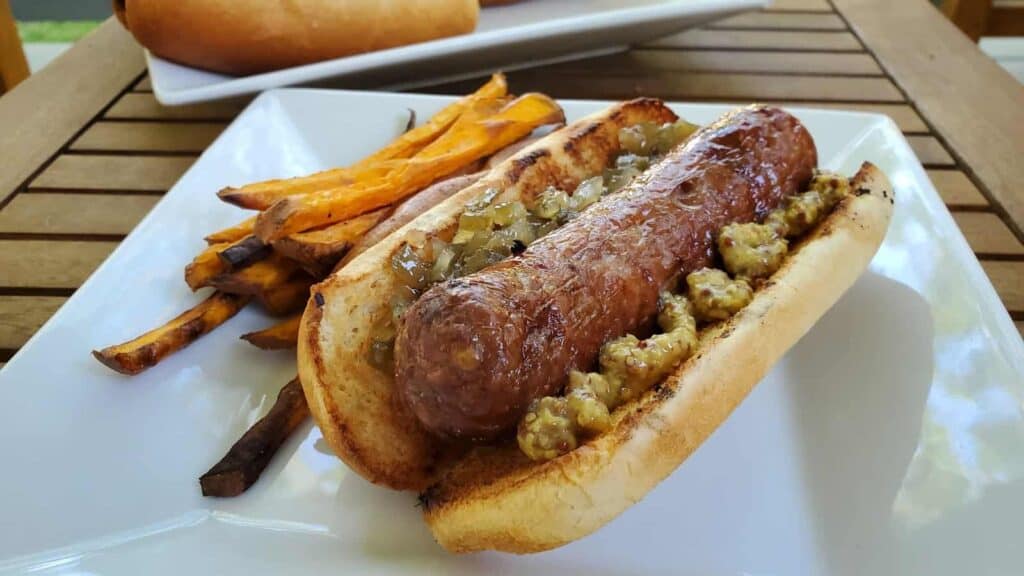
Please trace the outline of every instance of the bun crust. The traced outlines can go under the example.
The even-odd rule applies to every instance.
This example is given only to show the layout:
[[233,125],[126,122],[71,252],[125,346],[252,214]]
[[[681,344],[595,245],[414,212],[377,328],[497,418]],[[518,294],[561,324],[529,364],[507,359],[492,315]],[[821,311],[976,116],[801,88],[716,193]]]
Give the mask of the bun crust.
[[187,65],[228,74],[241,75],[258,73],[471,32],[475,28],[479,9],[477,0],[297,0],[174,0],[114,0],[115,13],[140,43],[161,57]]
[[393,377],[369,365],[368,358],[373,336],[370,329],[391,312],[388,303],[397,282],[389,267],[389,257],[413,231],[435,232],[455,226],[465,204],[491,188],[503,190],[500,200],[528,200],[552,184],[573,190],[582,179],[604,168],[618,149],[618,129],[643,121],[668,122],[677,118],[662,102],[651,99],[639,99],[619,104],[578,121],[543,138],[500,164],[475,184],[462,190],[367,250],[323,282],[314,287],[301,324],[297,352],[299,373],[313,416],[336,455],[369,481],[398,489],[421,491],[432,484],[437,474],[440,455],[436,443],[397,401]]
[[519,553],[535,552],[555,548],[594,532],[640,499],[681,464],[730,414],[777,360],[810,329],[862,273],[883,240],[893,209],[893,188],[882,171],[866,162],[851,183],[855,193],[842,201],[832,214],[794,248],[783,267],[757,292],[752,302],[734,317],[703,332],[698,350],[675,373],[640,399],[615,413],[613,429],[562,457],[542,463],[531,462],[512,444],[501,447],[480,448],[453,463],[436,484],[422,495],[425,518],[438,542],[451,553],[490,549]]

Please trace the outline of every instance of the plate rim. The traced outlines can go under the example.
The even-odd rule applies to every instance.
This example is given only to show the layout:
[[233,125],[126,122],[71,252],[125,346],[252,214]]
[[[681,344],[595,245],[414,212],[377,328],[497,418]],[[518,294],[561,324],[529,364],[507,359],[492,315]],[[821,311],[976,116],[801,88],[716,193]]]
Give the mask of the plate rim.
[[[218,146],[221,138],[230,138],[233,131],[240,130],[267,106],[288,98],[291,94],[308,93],[325,94],[333,97],[344,98],[356,96],[362,98],[382,96],[399,100],[407,98],[445,102],[457,98],[452,96],[408,93],[371,93],[349,90],[333,90],[313,88],[282,88],[265,92],[252,101],[167,192],[154,207],[82,284],[60,309],[23,346],[21,350],[27,350],[65,309],[87,294],[87,288],[107,266],[112,266],[120,253],[146,221],[156,216],[159,205],[173,194],[182,195],[184,191],[175,192],[192,171],[199,167],[210,150]],[[960,243],[954,251],[967,250],[967,254],[974,254],[918,159],[903,134],[889,116],[875,112],[793,106],[785,109],[796,111],[810,111],[825,116],[856,116],[877,124],[885,131],[888,141],[898,147],[900,165],[913,171],[916,185],[922,188],[929,212],[942,220],[941,225],[957,232],[948,236],[949,242]],[[977,258],[973,256],[974,265],[965,266],[972,269],[971,282],[977,290],[989,290],[986,300],[994,298],[996,303],[1002,303]],[[1018,332],[1004,306],[1000,318],[985,314],[991,328],[995,328],[1001,323],[1005,323],[1015,338]],[[1004,338],[1005,334],[999,334],[1000,341],[994,344],[1004,352],[1012,352],[1015,346],[1024,356],[1024,341]],[[671,106],[683,106],[697,108],[722,108],[732,105],[703,102],[688,102],[666,101]],[[595,100],[559,99],[560,103],[581,103],[591,106],[602,106],[615,101]],[[0,565],[19,558],[0,559]],[[16,362],[21,354],[20,350],[9,362]],[[5,380],[0,370],[0,384]],[[1010,356],[1011,368],[1016,366]],[[935,211],[945,212],[939,216]]]

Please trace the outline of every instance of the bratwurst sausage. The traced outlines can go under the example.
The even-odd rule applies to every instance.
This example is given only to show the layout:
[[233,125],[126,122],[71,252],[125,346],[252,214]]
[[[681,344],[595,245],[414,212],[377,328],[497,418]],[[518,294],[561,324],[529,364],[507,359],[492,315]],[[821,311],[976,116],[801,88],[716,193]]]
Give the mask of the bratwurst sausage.
[[623,190],[602,200],[572,221],[531,245],[525,252],[476,273],[431,287],[406,313],[394,347],[398,396],[427,430],[441,437],[478,440],[489,439],[514,426],[532,400],[556,392],[564,385],[569,369],[590,369],[605,341],[642,328],[656,313],[659,293],[670,280],[711,263],[715,232],[725,224],[759,219],[808,182],[817,163],[815,145],[809,133],[794,117],[776,108],[750,107],[737,111],[698,132]]

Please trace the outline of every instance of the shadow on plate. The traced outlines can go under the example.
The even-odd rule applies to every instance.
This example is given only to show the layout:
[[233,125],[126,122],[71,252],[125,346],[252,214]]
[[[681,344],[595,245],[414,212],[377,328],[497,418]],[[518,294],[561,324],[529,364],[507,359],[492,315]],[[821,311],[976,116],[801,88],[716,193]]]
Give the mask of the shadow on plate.
[[803,468],[815,512],[820,550],[824,551],[830,574],[878,573],[866,565],[889,555],[892,507],[920,438],[922,417],[933,377],[933,322],[928,303],[911,288],[870,272],[816,325],[813,335],[792,350],[785,374],[802,445]]

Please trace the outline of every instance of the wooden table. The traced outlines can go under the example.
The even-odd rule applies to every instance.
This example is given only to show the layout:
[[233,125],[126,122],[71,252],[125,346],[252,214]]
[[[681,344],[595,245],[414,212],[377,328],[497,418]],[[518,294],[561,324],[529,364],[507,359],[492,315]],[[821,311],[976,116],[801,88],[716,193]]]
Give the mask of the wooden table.
[[[874,111],[890,115],[903,130],[1022,331],[1024,319],[1024,89],[946,21],[926,0],[778,0],[769,10],[737,16],[644,45],[627,53],[509,74],[515,91],[541,90],[557,97],[608,99],[650,95],[672,100],[748,102],[762,101]],[[0,365],[11,357],[65,301],[246,104],[242,100],[170,108],[159,105],[150,90],[141,50],[116,22],[109,21],[52,64],[0,100]],[[466,93],[479,80],[431,88],[437,92]]]

